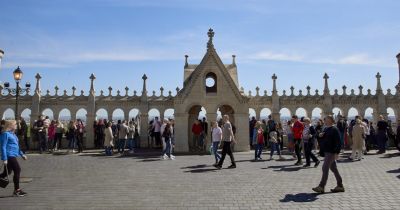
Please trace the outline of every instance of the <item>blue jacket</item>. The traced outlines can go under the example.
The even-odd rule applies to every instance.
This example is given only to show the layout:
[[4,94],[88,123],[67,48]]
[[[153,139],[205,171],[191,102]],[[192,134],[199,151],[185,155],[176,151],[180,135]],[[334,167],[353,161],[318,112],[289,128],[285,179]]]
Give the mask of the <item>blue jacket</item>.
[[19,157],[23,155],[23,152],[20,150],[17,136],[12,132],[8,131],[0,134],[1,155],[1,160],[8,160],[9,157]]

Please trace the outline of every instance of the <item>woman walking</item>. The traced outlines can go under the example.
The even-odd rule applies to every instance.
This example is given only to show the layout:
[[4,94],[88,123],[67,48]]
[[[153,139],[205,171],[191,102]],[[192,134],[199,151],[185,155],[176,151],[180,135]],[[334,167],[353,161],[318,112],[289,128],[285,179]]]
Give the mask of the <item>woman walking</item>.
[[77,122],[76,138],[78,147],[78,153],[82,153],[83,151],[83,136],[85,131],[85,127],[82,121],[83,120],[78,119]]
[[362,124],[362,122],[359,118],[358,120],[357,118],[356,123],[353,127],[352,132],[352,138],[353,142],[352,149],[352,154],[349,158],[349,159],[354,160],[358,160],[360,161],[362,159],[363,151],[364,140],[366,136],[366,133],[365,128]]
[[21,190],[19,185],[21,169],[17,159],[18,157],[22,157],[25,160],[27,160],[27,156],[20,150],[18,142],[19,142],[18,138],[15,134],[16,127],[16,121],[12,120],[7,120],[5,123],[0,135],[1,154],[1,158],[4,164],[4,170],[2,174],[0,174],[0,178],[3,179],[8,176],[9,173],[14,173],[13,178],[14,186],[14,190],[13,195],[19,197],[27,195],[27,193]]
[[221,141],[222,141],[222,130],[215,121],[213,121],[211,122],[212,130],[212,150],[214,154],[215,158],[215,164],[212,166],[216,166],[221,157],[220,156],[218,153],[218,149]]
[[254,129],[253,140],[253,146],[255,149],[255,161],[260,160],[262,160],[261,155],[263,150],[264,140],[264,131],[262,128],[262,123],[259,121],[257,121]]
[[105,140],[104,143],[105,152],[106,156],[111,156],[113,155],[112,148],[114,146],[113,139],[114,134],[113,136],[112,127],[111,129],[112,123],[110,122],[108,122],[104,131]]
[[164,148],[163,154],[166,154],[162,156],[163,159],[167,159],[168,158],[172,160],[176,159],[175,158],[171,153],[172,134],[172,128],[170,123],[168,122],[162,135],[164,138],[166,145],[165,150]]
[[57,120],[56,122],[55,133],[55,138],[53,144],[53,151],[57,151],[61,149],[62,147],[62,139],[64,131],[64,127],[62,123],[61,122]]
[[68,127],[67,135],[67,139],[69,142],[68,146],[68,150],[67,153],[69,153],[72,148],[72,153],[75,153],[74,147],[75,149],[76,133],[76,126],[74,121],[70,121]]
[[56,123],[53,119],[53,122],[52,120],[48,129],[48,140],[49,150],[54,150],[54,146],[53,148],[50,146],[56,144],[54,143],[56,139],[55,137],[56,133]]
[[276,131],[271,131],[269,135],[270,139],[270,141],[269,139],[271,145],[270,160],[273,160],[273,155],[275,150],[276,150],[279,156],[279,160],[280,158],[282,161],[283,157],[281,155],[280,144],[279,146],[278,136],[278,132]]

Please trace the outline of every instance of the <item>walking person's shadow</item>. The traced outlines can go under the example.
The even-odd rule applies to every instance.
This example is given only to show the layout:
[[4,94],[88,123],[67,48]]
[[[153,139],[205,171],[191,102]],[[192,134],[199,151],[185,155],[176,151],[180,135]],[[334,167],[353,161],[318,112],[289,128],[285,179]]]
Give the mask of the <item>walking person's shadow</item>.
[[286,194],[284,198],[279,201],[285,203],[288,202],[313,202],[317,200],[319,198],[316,196],[320,195],[317,193],[300,193],[296,194]]

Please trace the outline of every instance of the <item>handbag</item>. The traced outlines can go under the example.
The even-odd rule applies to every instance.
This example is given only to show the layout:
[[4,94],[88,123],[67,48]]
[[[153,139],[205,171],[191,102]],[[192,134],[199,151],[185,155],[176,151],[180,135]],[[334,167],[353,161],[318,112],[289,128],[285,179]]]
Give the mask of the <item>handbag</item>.
[[0,178],[0,187],[2,188],[6,188],[9,183],[9,179],[8,168],[6,164],[4,164],[7,175],[8,176],[4,178]]

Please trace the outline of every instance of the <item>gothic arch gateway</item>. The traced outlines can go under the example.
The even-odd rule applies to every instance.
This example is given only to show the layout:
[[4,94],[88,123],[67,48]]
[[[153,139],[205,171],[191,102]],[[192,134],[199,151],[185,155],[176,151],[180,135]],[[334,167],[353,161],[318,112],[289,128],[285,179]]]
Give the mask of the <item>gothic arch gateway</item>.
[[[290,87],[290,95],[283,91],[283,95],[278,95],[276,86],[278,77],[273,73],[272,78],[272,94],[268,95],[267,90],[261,95],[257,86],[254,96],[250,91],[247,95],[239,87],[237,68],[234,54],[231,64],[224,64],[215,50],[213,42],[214,32],[211,28],[208,32],[207,50],[200,64],[189,64],[187,54],[185,57],[183,89],[176,88],[177,93],[173,97],[171,90],[165,95],[164,88],[160,87],[160,95],[156,95],[154,90],[150,96],[147,90],[147,75],[142,76],[143,86],[140,96],[135,90],[132,95],[128,93],[130,88],[126,87],[124,93],[118,90],[116,95],[112,95],[112,88],[108,88],[108,95],[101,91],[96,96],[94,82],[96,78],[93,73],[90,77],[90,87],[88,96],[82,92],[76,95],[76,88],[72,86],[72,94],[68,95],[65,89],[63,95],[59,95],[57,86],[54,95],[50,95],[50,91],[43,93],[40,87],[41,76],[36,74],[36,86],[32,96],[30,93],[20,97],[20,106],[18,110],[31,109],[30,123],[34,122],[45,109],[52,110],[56,119],[60,110],[69,109],[73,121],[76,117],[76,113],[81,109],[85,110],[87,126],[91,126],[96,119],[96,111],[104,110],[108,119],[112,118],[113,110],[121,109],[125,118],[130,117],[130,111],[135,110],[135,117],[139,119],[140,135],[141,139],[147,139],[149,112],[152,108],[158,110],[160,114],[160,118],[164,118],[165,110],[173,109],[175,124],[175,137],[176,145],[175,150],[179,152],[188,152],[190,133],[189,127],[199,110],[202,106],[207,110],[206,116],[209,121],[216,119],[216,113],[219,109],[222,114],[228,114],[237,129],[236,138],[238,143],[235,147],[236,152],[249,150],[248,141],[249,123],[249,108],[254,109],[258,118],[263,108],[268,108],[274,120],[280,120],[280,112],[294,114],[300,106],[310,118],[315,107],[322,111],[319,115],[324,116],[340,110],[341,115],[346,116],[351,108],[357,110],[359,115],[363,116],[368,108],[374,109],[372,113],[375,120],[378,115],[388,116],[388,108],[397,119],[400,108],[400,82],[396,87],[396,91],[393,95],[389,89],[385,95],[381,87],[380,79],[381,75],[377,73],[376,94],[372,94],[370,89],[363,93],[363,87],[359,86],[358,94],[353,90],[346,92],[346,86],[342,86],[343,92],[340,96],[338,90],[334,89],[334,94],[330,94],[328,83],[328,74],[323,75],[324,83],[324,91],[320,94],[318,90],[311,94],[309,86],[306,93],[294,94],[294,87]],[[6,110],[14,107],[15,97],[0,86],[0,114],[4,114]],[[87,148],[92,148],[94,144],[94,136],[91,129],[87,129],[85,144]],[[400,53],[397,57],[400,73]],[[142,140],[143,145],[148,143]]]

